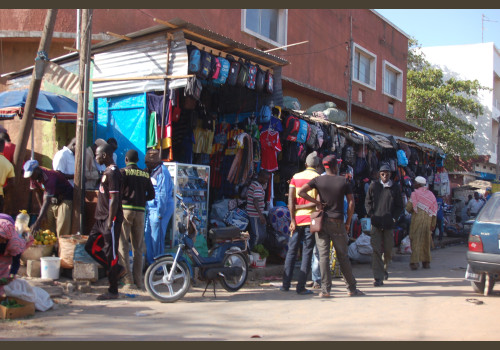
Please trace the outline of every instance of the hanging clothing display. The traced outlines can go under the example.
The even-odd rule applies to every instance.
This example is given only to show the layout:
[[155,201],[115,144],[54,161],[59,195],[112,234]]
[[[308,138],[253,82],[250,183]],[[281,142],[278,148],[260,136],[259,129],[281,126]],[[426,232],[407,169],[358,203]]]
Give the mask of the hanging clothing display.
[[278,132],[271,129],[269,129],[261,133],[260,137],[261,147],[261,168],[267,170],[271,172],[278,170],[277,152],[281,152],[282,149]]

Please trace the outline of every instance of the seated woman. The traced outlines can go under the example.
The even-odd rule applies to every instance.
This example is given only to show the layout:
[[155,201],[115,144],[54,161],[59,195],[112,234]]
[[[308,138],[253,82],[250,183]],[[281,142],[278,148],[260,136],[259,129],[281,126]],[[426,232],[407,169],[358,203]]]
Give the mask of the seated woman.
[[4,285],[8,284],[14,279],[18,269],[19,269],[19,261],[21,253],[32,244],[33,240],[31,236],[28,242],[27,242],[17,234],[13,220],[4,214],[0,214],[0,295],[4,295]]

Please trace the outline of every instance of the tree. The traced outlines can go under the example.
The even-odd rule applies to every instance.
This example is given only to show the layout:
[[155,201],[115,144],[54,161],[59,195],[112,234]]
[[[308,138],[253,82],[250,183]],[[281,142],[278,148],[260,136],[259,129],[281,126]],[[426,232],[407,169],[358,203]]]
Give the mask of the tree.
[[466,160],[477,156],[473,140],[475,127],[466,121],[466,117],[472,117],[476,118],[483,113],[483,106],[479,103],[477,98],[480,90],[485,89],[478,81],[460,80],[453,78],[444,81],[444,75],[442,70],[431,66],[422,53],[418,51],[420,46],[415,39],[409,39],[407,90],[407,120],[425,129],[425,132],[407,132],[406,136],[413,139],[440,147],[446,154],[445,167],[449,170],[454,170],[456,166],[456,159]]

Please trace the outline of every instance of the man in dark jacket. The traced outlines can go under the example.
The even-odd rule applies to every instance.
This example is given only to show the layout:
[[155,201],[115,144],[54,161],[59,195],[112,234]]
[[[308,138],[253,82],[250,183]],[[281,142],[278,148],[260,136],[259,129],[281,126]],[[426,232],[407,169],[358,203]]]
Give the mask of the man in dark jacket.
[[[126,154],[125,159],[126,167],[119,170],[121,171],[123,182],[123,192],[122,203],[124,218],[122,226],[122,234],[120,235],[119,250],[119,255],[120,263],[125,269],[127,273],[124,279],[125,284],[132,286],[135,284],[139,289],[143,289],[143,280],[142,276],[143,264],[144,242],[144,232],[145,208],[146,202],[155,198],[155,192],[148,172],[139,169],[137,165],[139,159],[137,150],[130,149]],[[129,239],[132,245],[133,261],[133,279],[130,271],[129,254]]]
[[[371,183],[365,200],[365,205],[367,214],[371,219],[371,245],[373,250],[372,259],[372,266],[374,278],[374,286],[378,287],[383,285],[383,278],[388,279],[387,267],[391,259],[393,244],[393,228],[396,221],[403,212],[404,208],[401,192],[398,185],[390,179],[391,173],[390,167],[386,165],[382,165],[379,171],[380,175],[380,180]],[[382,252],[384,256],[384,260],[382,260]]]

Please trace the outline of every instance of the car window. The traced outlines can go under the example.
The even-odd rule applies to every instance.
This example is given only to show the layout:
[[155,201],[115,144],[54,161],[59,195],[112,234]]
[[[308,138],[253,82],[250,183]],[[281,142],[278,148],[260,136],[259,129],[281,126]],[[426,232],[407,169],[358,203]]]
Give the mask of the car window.
[[477,217],[477,221],[482,222],[489,222],[500,223],[500,196],[496,195],[491,197],[486,203],[480,212],[479,216]]

